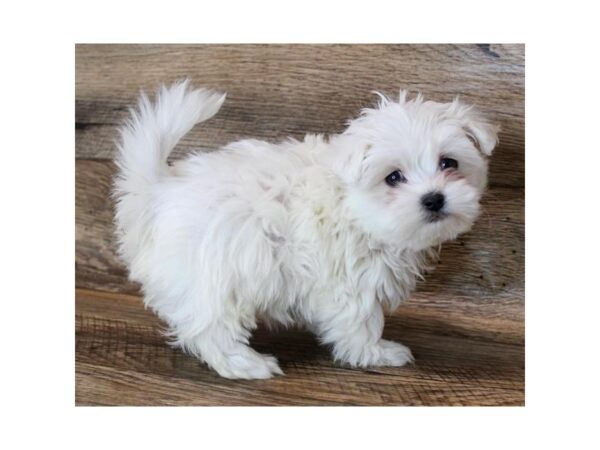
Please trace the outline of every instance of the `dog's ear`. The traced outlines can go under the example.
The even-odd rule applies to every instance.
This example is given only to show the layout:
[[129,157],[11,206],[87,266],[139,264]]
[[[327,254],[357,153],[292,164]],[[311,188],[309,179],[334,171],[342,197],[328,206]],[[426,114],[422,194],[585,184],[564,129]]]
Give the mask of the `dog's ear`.
[[491,155],[498,142],[498,134],[500,127],[492,124],[487,120],[481,112],[472,106],[461,103],[457,97],[449,106],[446,113],[449,118],[457,120],[460,124],[469,138],[480,151],[487,156]]

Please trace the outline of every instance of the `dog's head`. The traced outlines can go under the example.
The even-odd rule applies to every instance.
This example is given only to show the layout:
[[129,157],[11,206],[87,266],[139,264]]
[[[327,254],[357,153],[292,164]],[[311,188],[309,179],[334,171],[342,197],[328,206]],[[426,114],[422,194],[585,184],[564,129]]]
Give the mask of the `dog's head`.
[[420,95],[409,101],[406,92],[402,91],[397,102],[380,95],[380,103],[374,109],[365,109],[359,117],[351,122],[345,132],[332,141],[333,148],[337,148],[334,165],[346,188],[345,206],[362,229],[378,240],[416,250],[420,250],[453,238],[470,229],[479,212],[479,201],[487,181],[487,159],[497,143],[497,128],[486,121],[477,110],[462,103],[457,99],[450,103],[425,102]]

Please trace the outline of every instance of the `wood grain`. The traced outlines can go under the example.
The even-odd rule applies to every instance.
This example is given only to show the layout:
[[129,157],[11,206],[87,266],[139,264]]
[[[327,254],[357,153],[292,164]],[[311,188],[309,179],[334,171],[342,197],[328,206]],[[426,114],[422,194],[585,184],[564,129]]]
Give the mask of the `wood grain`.
[[253,346],[260,351],[273,354],[278,358],[286,376],[264,381],[231,381],[219,377],[195,359],[167,346],[161,333],[163,326],[153,314],[143,309],[141,298],[119,294],[104,294],[92,291],[78,290],[76,308],[76,402],[80,405],[524,405],[524,349],[522,345],[503,343],[485,338],[464,337],[451,332],[451,327],[441,327],[436,320],[426,327],[428,319],[413,320],[412,313],[402,308],[387,321],[385,335],[410,345],[418,361],[413,367],[363,370],[337,366],[332,363],[328,349],[320,346],[310,334],[295,330],[274,333],[259,329],[253,339]]
[[[76,405],[524,405],[524,45],[76,45],[76,319]],[[112,228],[113,206],[110,198],[115,132],[141,89],[152,92],[160,82],[170,82],[185,77],[191,77],[196,84],[229,92],[227,102],[216,117],[196,128],[175,148],[174,159],[199,146],[209,152],[230,141],[247,137],[276,140],[289,135],[299,137],[307,132],[338,133],[360,109],[373,103],[373,89],[394,95],[400,87],[422,92],[429,98],[444,102],[459,94],[465,101],[474,103],[502,127],[501,142],[491,160],[490,187],[483,200],[484,212],[472,231],[444,247],[439,264],[408,302],[386,320],[385,337],[410,345],[418,364],[400,369],[357,370],[333,365],[329,353],[308,333],[295,329],[276,333],[259,328],[252,341],[257,350],[277,356],[286,375],[267,381],[230,381],[221,378],[194,359],[167,345],[162,334],[164,324],[142,306],[138,285],[127,281],[127,272],[117,258]]]
[[152,93],[159,84],[189,77],[197,84],[228,92],[228,99],[216,117],[192,130],[175,151],[174,158],[196,147],[214,149],[233,140],[250,137],[259,139],[276,140],[289,136],[302,137],[306,132],[331,133],[340,132],[348,119],[356,116],[360,109],[374,103],[373,89],[395,96],[400,88],[423,92],[429,99],[448,101],[458,94],[467,102],[474,103],[502,127],[499,146],[491,163],[490,184],[502,186],[524,186],[524,45],[495,45],[491,47],[472,45],[76,45],[76,153],[78,158],[109,159],[113,156],[116,128],[127,115],[127,108],[134,103],[141,88]]

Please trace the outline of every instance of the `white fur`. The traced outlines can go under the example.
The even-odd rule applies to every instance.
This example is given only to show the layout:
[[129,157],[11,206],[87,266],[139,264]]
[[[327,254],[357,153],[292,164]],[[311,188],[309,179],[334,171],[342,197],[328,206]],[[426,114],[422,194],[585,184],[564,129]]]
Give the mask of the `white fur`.
[[[374,109],[367,109],[342,133],[328,138],[308,134],[302,142],[292,139],[276,144],[255,140],[236,141],[213,153],[196,153],[168,167],[166,160],[173,147],[196,123],[209,119],[218,111],[226,96],[205,89],[191,90],[187,81],[161,88],[154,105],[143,94],[128,123],[122,128],[117,163],[120,170],[115,182],[116,220],[121,256],[130,269],[130,277],[142,284],[147,305],[169,324],[173,343],[200,358],[225,378],[266,378],[282,373],[274,357],[259,354],[247,345],[259,317],[271,323],[303,325],[315,332],[323,343],[331,345],[335,360],[355,366],[400,366],[413,360],[410,350],[402,344],[381,340],[385,309],[393,310],[409,295],[433,251],[429,249],[468,230],[478,214],[478,203],[486,181],[487,162],[482,153],[489,155],[496,142],[496,130],[474,110],[457,101],[447,104],[424,102],[420,96],[410,102],[403,90],[397,102],[380,95],[382,101]],[[434,188],[446,194],[448,217],[432,224],[424,219],[420,197]],[[459,171],[440,171],[439,158],[444,153],[460,162]],[[385,176],[400,168],[409,182],[393,187],[386,185]]]

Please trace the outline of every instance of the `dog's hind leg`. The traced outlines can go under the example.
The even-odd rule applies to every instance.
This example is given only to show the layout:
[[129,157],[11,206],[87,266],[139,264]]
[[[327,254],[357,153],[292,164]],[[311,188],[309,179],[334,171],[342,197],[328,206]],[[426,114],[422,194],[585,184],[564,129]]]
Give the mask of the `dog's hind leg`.
[[278,375],[283,375],[275,357],[258,353],[248,345],[249,331],[240,326],[232,326],[219,321],[208,327],[190,341],[184,342],[184,347],[192,353],[198,356],[220,375],[226,378],[235,379],[266,379]]

